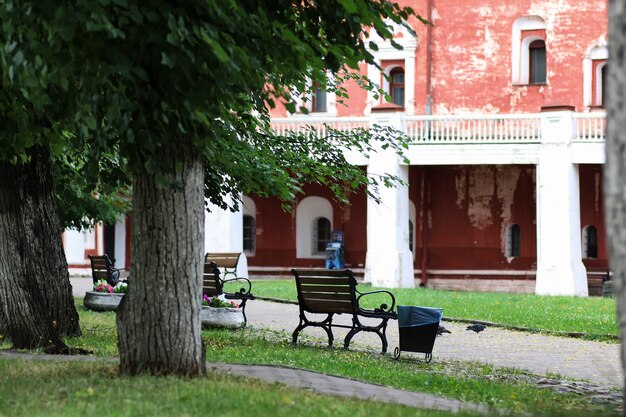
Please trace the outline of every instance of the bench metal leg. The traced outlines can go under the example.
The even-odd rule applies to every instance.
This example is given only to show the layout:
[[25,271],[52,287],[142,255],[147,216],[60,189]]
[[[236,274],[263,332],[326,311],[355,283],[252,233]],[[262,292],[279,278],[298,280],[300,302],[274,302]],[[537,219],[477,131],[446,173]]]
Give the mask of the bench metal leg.
[[388,343],[386,337],[386,329],[389,318],[382,319],[383,321],[377,326],[366,326],[361,323],[355,316],[353,319],[353,326],[349,332],[346,336],[344,340],[344,348],[348,349],[350,343],[352,338],[357,334],[362,331],[366,331],[376,333],[380,337],[382,344],[382,354],[386,353],[388,347]]
[[300,322],[294,331],[292,335],[292,343],[296,344],[299,333],[305,328],[310,326],[319,327],[325,330],[327,334],[329,347],[332,347],[334,341],[334,337],[331,326],[333,313],[327,315],[329,316],[324,320],[320,322],[316,322],[308,320],[305,315],[301,312],[300,318]]

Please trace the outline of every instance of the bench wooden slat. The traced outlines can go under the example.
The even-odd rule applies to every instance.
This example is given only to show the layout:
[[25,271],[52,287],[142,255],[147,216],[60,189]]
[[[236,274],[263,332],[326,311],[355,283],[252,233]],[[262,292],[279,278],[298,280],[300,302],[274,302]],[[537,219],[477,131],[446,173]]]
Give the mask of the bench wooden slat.
[[347,275],[346,270],[298,270],[296,269],[294,273],[301,277],[338,277],[345,278]]
[[235,268],[237,265],[239,260],[240,254],[239,252],[235,252],[231,253],[207,253],[205,256],[205,263],[208,264],[211,262],[215,262],[218,267],[223,268]]
[[348,285],[337,286],[319,285],[301,284],[300,288],[302,292],[323,292],[342,293],[346,293],[351,294],[351,287]]
[[332,300],[309,300],[309,299],[305,301],[305,307],[307,311],[314,313],[353,313],[354,310],[351,302],[344,302]]
[[325,278],[311,277],[301,277],[298,279],[301,284],[310,284],[325,285],[348,286],[350,285],[350,278],[339,278],[341,277],[333,278],[329,278],[323,277]]
[[336,300],[345,301],[352,301],[352,296],[348,293],[327,293],[311,292],[309,293],[303,293],[302,296],[303,300],[320,299]]

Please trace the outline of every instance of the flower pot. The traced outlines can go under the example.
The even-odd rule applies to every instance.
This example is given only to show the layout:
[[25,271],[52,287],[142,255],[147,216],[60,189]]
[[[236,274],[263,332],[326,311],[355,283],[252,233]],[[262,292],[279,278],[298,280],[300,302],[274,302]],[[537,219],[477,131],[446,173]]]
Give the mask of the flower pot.
[[117,310],[119,304],[125,293],[107,293],[101,292],[89,291],[85,293],[84,303],[83,301],[85,307],[91,310],[98,311],[113,311]]
[[203,306],[200,314],[202,327],[207,328],[223,328],[236,329],[244,327],[244,319],[242,310],[239,308],[218,308]]

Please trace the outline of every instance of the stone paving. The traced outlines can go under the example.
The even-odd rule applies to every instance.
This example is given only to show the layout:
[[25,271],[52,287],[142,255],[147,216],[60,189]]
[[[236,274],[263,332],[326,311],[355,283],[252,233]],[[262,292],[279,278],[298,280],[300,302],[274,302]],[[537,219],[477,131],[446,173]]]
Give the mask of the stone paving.
[[[480,334],[464,330],[467,324],[445,322],[445,326],[453,333],[437,338],[433,353],[433,359],[470,360],[495,365],[527,370],[540,375],[553,374],[562,379],[582,379],[603,387],[613,388],[622,386],[623,378],[619,358],[619,345],[527,333],[494,328],[488,328]],[[472,404],[421,393],[410,392],[294,368],[272,366],[220,364],[210,363],[208,368],[237,375],[260,379],[271,382],[280,382],[293,387],[309,389],[318,393],[397,403],[415,407],[439,410],[488,412],[488,408],[479,404]],[[298,324],[298,305],[255,300],[248,304],[247,311],[249,326],[269,329],[290,334]],[[379,351],[381,345],[379,337],[370,333],[361,333],[352,340],[352,347]],[[74,295],[82,296],[91,286],[91,280],[72,278]],[[389,352],[398,345],[398,327],[393,321],[388,328]],[[320,329],[309,328],[304,331],[305,335],[326,339],[326,334]],[[340,346],[347,330],[334,328],[335,343]],[[340,315],[335,319],[346,324],[350,324],[350,316]],[[22,356],[16,353],[0,352],[0,357]],[[42,359],[47,359],[47,355],[36,355]],[[402,352],[403,356],[416,354]],[[48,358],[59,360],[58,355]]]
[[[563,377],[586,380],[602,386],[622,387],[623,379],[619,356],[619,344],[614,344],[551,336],[493,328],[489,328],[478,334],[465,330],[468,324],[444,322],[444,326],[452,332],[437,338],[433,352],[433,361],[445,359],[477,361],[503,367],[512,367],[527,370],[537,374],[557,374]],[[279,331],[284,330],[291,334],[298,324],[298,305],[253,300],[248,303],[246,311],[250,326],[268,328]],[[370,349],[380,349],[381,345],[380,339],[375,334],[362,332],[352,339],[352,344]],[[398,344],[398,327],[394,321],[389,325],[387,333],[390,353]],[[322,329],[308,328],[303,333],[326,339],[326,333]],[[340,347],[347,330],[334,328],[335,341]],[[350,316],[340,315],[333,319],[346,324],[350,324]]]

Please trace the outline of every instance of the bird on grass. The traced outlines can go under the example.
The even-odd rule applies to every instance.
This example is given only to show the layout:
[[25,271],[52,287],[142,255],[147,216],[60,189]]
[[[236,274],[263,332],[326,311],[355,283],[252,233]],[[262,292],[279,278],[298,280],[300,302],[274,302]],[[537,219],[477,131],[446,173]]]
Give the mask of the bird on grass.
[[469,330],[479,333],[486,329],[486,326],[482,324],[478,323],[474,323],[476,324],[471,325],[466,328],[466,330]]
[[444,334],[444,333],[448,333],[451,334],[451,331],[450,331],[443,326],[441,325],[440,324],[437,330],[436,334],[440,336]]

